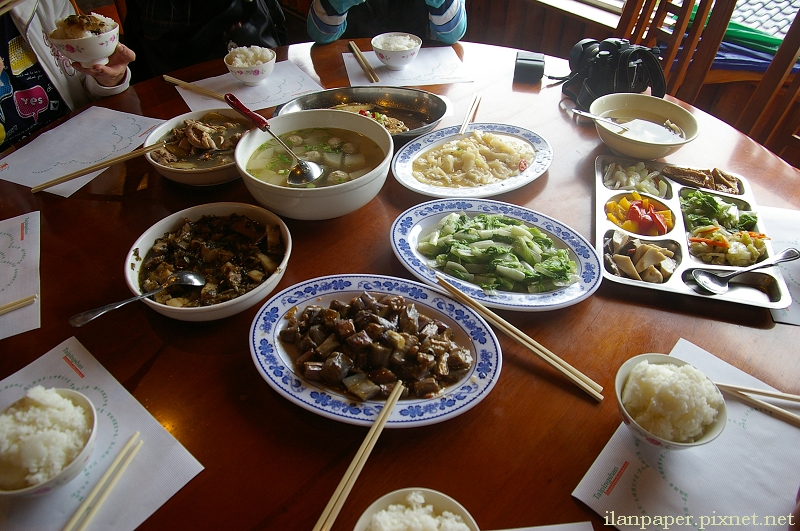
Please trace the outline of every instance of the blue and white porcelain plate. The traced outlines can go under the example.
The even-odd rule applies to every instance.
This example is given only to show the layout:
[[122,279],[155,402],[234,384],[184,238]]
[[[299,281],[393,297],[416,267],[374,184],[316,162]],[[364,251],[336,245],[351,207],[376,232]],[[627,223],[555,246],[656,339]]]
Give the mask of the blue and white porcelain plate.
[[576,231],[562,223],[545,215],[523,207],[492,200],[470,199],[439,199],[417,205],[400,214],[391,227],[390,237],[393,251],[402,264],[419,279],[431,285],[438,285],[436,275],[438,271],[428,266],[428,259],[417,250],[419,238],[427,235],[437,227],[441,219],[453,212],[463,212],[470,216],[481,214],[499,214],[522,221],[529,226],[535,226],[550,236],[557,247],[568,249],[570,256],[577,264],[578,282],[555,291],[534,294],[506,292],[488,295],[477,285],[446,275],[447,280],[475,300],[488,307],[520,311],[546,311],[566,307],[584,300],[597,290],[602,280],[601,258],[592,244]]
[[475,359],[474,369],[462,381],[444,389],[443,393],[431,399],[412,399],[399,401],[388,419],[387,427],[415,427],[442,422],[468,411],[487,396],[498,380],[502,363],[500,344],[485,320],[470,308],[423,284],[413,281],[377,275],[334,275],[309,280],[290,287],[271,297],[259,310],[250,328],[249,339],[252,358],[259,373],[278,393],[301,407],[328,418],[351,424],[371,425],[383,407],[384,401],[358,401],[314,382],[307,381],[295,370],[291,346],[285,347],[279,338],[280,330],[287,326],[286,314],[295,309],[301,311],[310,304],[327,307],[334,299],[348,301],[364,292],[402,295],[406,300],[415,304],[419,312],[447,323],[454,332],[454,340],[461,345],[469,346]]
[[457,188],[438,186],[422,183],[413,176],[412,171],[413,162],[421,153],[439,146],[458,137],[459,125],[443,128],[421,136],[406,144],[397,151],[392,162],[392,173],[403,186],[426,196],[441,198],[483,198],[508,192],[528,184],[543,174],[549,167],[553,158],[553,152],[551,146],[543,137],[532,131],[514,125],[490,123],[473,123],[468,127],[466,135],[469,131],[476,130],[512,136],[529,144],[533,147],[535,154],[534,160],[529,162],[527,169],[518,175],[501,181],[480,186]]

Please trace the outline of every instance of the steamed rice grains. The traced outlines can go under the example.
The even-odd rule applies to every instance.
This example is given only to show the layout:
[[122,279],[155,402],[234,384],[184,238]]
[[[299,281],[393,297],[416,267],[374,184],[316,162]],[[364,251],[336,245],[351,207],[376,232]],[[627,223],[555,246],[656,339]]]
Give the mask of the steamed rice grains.
[[625,409],[640,426],[657,437],[679,443],[695,442],[715,420],[724,402],[722,395],[703,373],[691,365],[678,366],[673,364],[651,364],[646,361],[641,361],[633,368],[623,389],[622,400]]
[[92,421],[89,412],[60,395],[55,389],[46,389],[39,385],[28,390],[26,396],[11,405],[0,417],[0,490],[15,490],[39,484],[52,478],[73,461],[85,446],[91,433]]
[[413,491],[406,496],[406,504],[393,504],[382,510],[372,515],[367,531],[470,531],[469,527],[463,521],[462,517],[445,510],[441,515],[435,515],[433,505],[425,505],[424,493]]

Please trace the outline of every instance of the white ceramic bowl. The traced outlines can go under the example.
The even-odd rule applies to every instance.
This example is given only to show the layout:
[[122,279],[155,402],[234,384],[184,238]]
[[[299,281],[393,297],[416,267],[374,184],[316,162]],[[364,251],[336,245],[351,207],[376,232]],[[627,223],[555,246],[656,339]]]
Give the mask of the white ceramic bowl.
[[724,402],[714,422],[706,428],[705,433],[696,441],[689,443],[679,443],[656,436],[643,428],[634,420],[625,408],[622,401],[622,392],[632,370],[639,362],[646,361],[651,364],[672,364],[678,366],[688,365],[685,361],[663,354],[650,353],[632,357],[621,365],[617,372],[615,380],[615,389],[618,407],[623,418],[623,422],[636,438],[649,445],[668,450],[679,450],[691,448],[706,444],[717,438],[723,430],[727,421],[727,410]]
[[134,295],[142,294],[139,282],[139,274],[144,258],[157,238],[174,231],[183,225],[185,219],[196,221],[205,215],[224,216],[235,214],[246,216],[252,220],[265,224],[278,224],[285,247],[285,253],[276,271],[257,287],[238,297],[221,303],[208,306],[182,308],[169,306],[156,302],[149,298],[141,299],[144,303],[162,315],[184,321],[208,321],[225,318],[240,313],[259,303],[271,293],[280,281],[286,269],[292,248],[292,240],[288,228],[282,220],[273,213],[258,206],[241,203],[214,203],[191,207],[168,216],[147,229],[136,241],[130,249],[126,258],[124,275],[129,288]]
[[425,500],[424,505],[432,505],[434,515],[441,515],[444,510],[460,516],[471,531],[479,531],[479,527],[468,511],[457,501],[443,493],[430,489],[417,487],[400,489],[389,493],[376,500],[364,511],[354,527],[354,531],[365,531],[369,525],[372,515],[384,509],[393,504],[400,504],[407,505],[406,497],[412,492],[419,492],[423,495]]
[[[378,35],[372,39],[371,44],[374,52],[380,61],[384,63],[389,70],[401,70],[405,68],[415,59],[418,54],[423,41],[415,35],[401,32],[391,32]],[[393,49],[389,41],[397,37],[406,37],[412,40],[416,43],[413,47],[401,50]]]
[[276,60],[276,54],[273,49],[252,46],[248,48],[258,48],[267,52],[271,55],[271,59],[265,62],[244,66],[233,66],[231,63],[236,52],[236,49],[230,51],[224,58],[225,63],[230,73],[237,79],[247,86],[256,86],[262,84],[269,76],[272,72],[274,68]]
[[303,220],[319,220],[335,218],[352,212],[365,205],[377,195],[386,180],[394,150],[392,137],[384,127],[375,121],[355,113],[328,109],[314,109],[285,114],[269,119],[270,130],[277,135],[303,129],[316,127],[344,129],[357,132],[374,140],[386,155],[376,168],[363,176],[348,182],[331,186],[313,188],[299,187],[288,187],[271,184],[250,175],[246,170],[247,162],[254,151],[261,145],[272,138],[268,133],[254,129],[245,134],[237,145],[235,152],[236,166],[248,190],[259,203],[281,216]]
[[86,68],[90,68],[95,65],[104,65],[108,63],[108,59],[114,52],[119,40],[119,27],[117,26],[107,32],[97,35],[75,39],[60,39],[49,37],[49,39],[52,43],[59,51],[63,55],[72,61],[76,61]]
[[84,468],[91,456],[95,446],[97,433],[97,414],[92,402],[82,393],[70,389],[58,388],[57,393],[68,399],[89,413],[91,421],[91,433],[84,447],[79,453],[74,460],[53,477],[39,484],[20,489],[10,491],[0,490],[0,497],[32,497],[44,495],[69,482],[77,476]]
[[641,117],[645,118],[654,114],[672,122],[680,127],[685,133],[684,138],[674,134],[674,141],[662,143],[657,143],[639,140],[622,135],[620,128],[599,121],[595,122],[597,131],[602,141],[617,155],[626,156],[642,160],[654,160],[670,154],[696,138],[699,132],[697,120],[691,113],[682,107],[665,99],[644,94],[630,93],[616,93],[603,96],[595,100],[591,105],[589,111],[594,114],[602,116],[606,113],[624,109],[635,114],[638,109],[648,114]]
[[[179,183],[198,186],[206,186],[224,183],[238,178],[239,174],[233,161],[225,164],[210,168],[187,169],[173,168],[158,164],[152,157],[151,153],[146,153],[145,158],[154,168],[160,174],[166,178]],[[229,116],[239,121],[243,121],[243,117],[235,111],[229,108],[218,108],[189,112],[175,117],[166,121],[152,131],[145,140],[144,147],[154,144],[170,133],[172,129],[184,126],[184,119],[200,120],[210,112],[214,112]]]

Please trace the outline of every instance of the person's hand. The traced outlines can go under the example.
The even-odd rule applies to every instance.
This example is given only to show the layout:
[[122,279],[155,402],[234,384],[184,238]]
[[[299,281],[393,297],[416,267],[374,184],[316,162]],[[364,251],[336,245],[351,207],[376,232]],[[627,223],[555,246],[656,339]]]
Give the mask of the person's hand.
[[135,60],[136,55],[131,49],[121,43],[119,43],[106,65],[95,65],[90,68],[84,68],[77,62],[72,63],[73,67],[78,71],[95,78],[98,83],[103,86],[110,87],[116,86],[122,82],[125,76],[128,64]]

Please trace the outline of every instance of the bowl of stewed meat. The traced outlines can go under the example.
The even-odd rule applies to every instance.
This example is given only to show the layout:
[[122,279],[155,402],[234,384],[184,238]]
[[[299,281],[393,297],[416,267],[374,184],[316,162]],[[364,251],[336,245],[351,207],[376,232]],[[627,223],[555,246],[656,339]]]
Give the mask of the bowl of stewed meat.
[[189,112],[166,121],[149,134],[144,144],[145,148],[162,142],[164,146],[145,154],[146,158],[159,173],[166,178],[179,183],[200,186],[216,185],[236,179],[240,176],[234,163],[234,150],[241,137],[253,125],[232,109],[224,108]]
[[287,181],[287,176],[294,163],[293,158],[266,132],[256,129],[246,132],[235,148],[236,166],[247,188],[258,202],[279,215],[302,220],[319,220],[335,218],[352,212],[365,205],[377,195],[386,180],[394,150],[391,134],[379,123],[362,115],[341,110],[314,109],[272,117],[269,121],[271,132],[279,136],[298,158],[320,165],[323,171],[319,179],[301,186],[292,186]]
[[151,291],[160,286],[174,273],[185,270],[194,271],[205,278],[204,286],[184,286],[172,285],[149,298],[142,299],[144,303],[157,312],[169,317],[185,321],[208,321],[224,318],[241,312],[259,303],[271,293],[280,281],[286,269],[292,248],[292,240],[287,226],[277,215],[259,206],[241,203],[214,203],[191,207],[168,216],[150,227],[134,243],[129,252],[125,264],[125,279],[134,296]]

